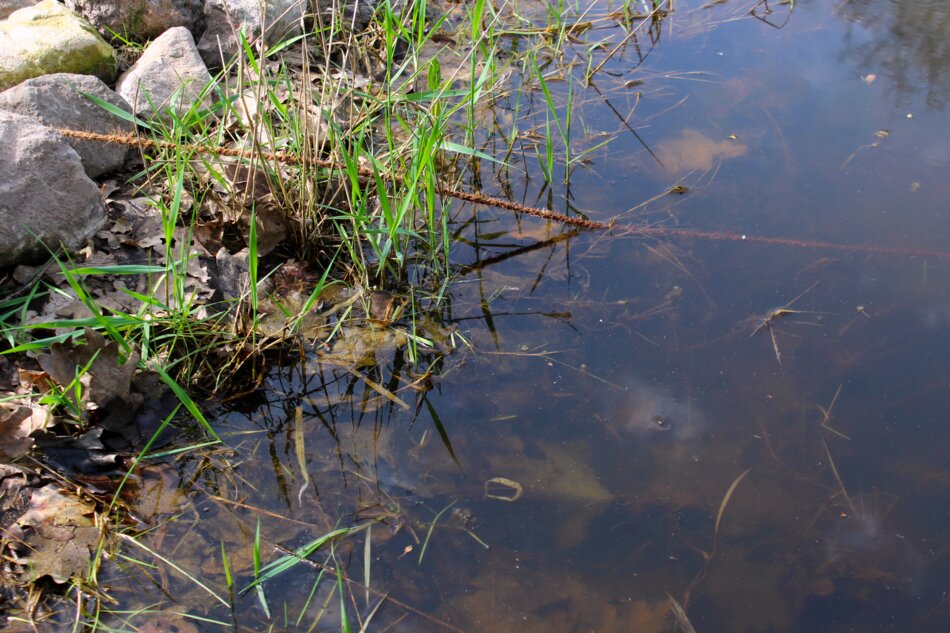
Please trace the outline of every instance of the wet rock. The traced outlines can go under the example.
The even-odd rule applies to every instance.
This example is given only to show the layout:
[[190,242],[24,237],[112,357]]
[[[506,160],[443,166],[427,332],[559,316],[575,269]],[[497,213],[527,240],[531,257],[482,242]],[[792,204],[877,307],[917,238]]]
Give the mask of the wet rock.
[[249,40],[253,41],[261,35],[264,25],[268,26],[264,35],[267,44],[275,44],[302,33],[302,23],[305,13],[309,11],[309,0],[207,0],[205,6],[206,29],[198,43],[198,50],[209,68],[219,69],[239,51],[239,44],[236,34],[244,29]]
[[0,0],[0,19],[5,19],[12,13],[22,8],[28,7],[36,4],[36,0]]
[[87,21],[54,0],[45,0],[35,6],[17,10],[0,23],[0,88],[12,86],[30,78],[59,72],[95,75],[107,82],[111,82],[115,75],[115,52]]
[[201,93],[212,79],[196,48],[191,34],[185,27],[177,27],[167,31],[149,45],[139,60],[120,77],[116,85],[116,92],[130,103],[139,117],[154,114],[154,109],[168,109],[179,114],[186,112],[201,98]]
[[[134,129],[133,124],[110,113],[84,96],[83,93],[90,94],[126,111],[131,111],[130,105],[95,76],[58,73],[31,79],[0,93],[0,109],[27,116],[46,126],[53,128],[63,128],[107,134],[129,132]],[[122,168],[130,149],[124,145],[67,138],[67,142],[79,153],[87,175],[91,178]]]
[[80,14],[108,37],[110,31],[126,39],[140,41],[156,38],[169,29],[176,27],[185,27],[195,36],[200,35],[204,23],[203,4],[202,0],[65,0],[66,6]]
[[78,248],[103,225],[106,219],[106,211],[95,183],[86,176],[80,157],[59,134],[22,115],[0,111],[0,145],[5,149],[0,154],[0,226],[4,227],[0,234],[0,268],[5,268],[25,260],[43,258],[48,252],[44,244],[52,250],[62,245],[70,249]]

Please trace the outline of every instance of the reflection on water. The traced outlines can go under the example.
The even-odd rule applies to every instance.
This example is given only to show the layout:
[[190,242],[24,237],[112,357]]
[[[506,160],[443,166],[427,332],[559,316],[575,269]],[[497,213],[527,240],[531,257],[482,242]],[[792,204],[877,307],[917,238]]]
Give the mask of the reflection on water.
[[607,398],[608,404],[605,419],[608,424],[619,433],[631,433],[639,439],[648,441],[653,438],[671,437],[681,441],[697,437],[705,425],[705,417],[692,399],[675,397],[669,387],[649,384],[637,378],[623,379],[621,390],[613,399]]
[[849,43],[844,52],[847,58],[854,61],[859,67],[887,79],[896,105],[912,95],[924,94],[928,106],[938,109],[945,108],[950,94],[950,77],[947,72],[950,62],[950,47],[946,44],[950,33],[950,16],[944,3],[939,0],[918,0],[902,2],[893,2],[886,0],[851,0],[841,4],[839,11],[842,17],[864,27],[870,34],[869,39]]
[[[330,630],[339,627],[341,609],[373,631],[682,631],[671,595],[698,632],[943,631],[950,615],[950,535],[947,521],[950,389],[950,278],[947,259],[683,239],[669,242],[626,233],[590,234],[486,212],[477,223],[462,217],[454,257],[461,279],[451,290],[443,325],[426,325],[427,337],[454,328],[469,343],[411,350],[402,336],[380,348],[373,330],[346,332],[334,352],[374,361],[357,371],[330,355],[272,370],[255,398],[223,410],[216,425],[228,447],[175,462],[188,497],[174,496],[177,512],[143,539],[233,604],[240,629]],[[946,249],[948,183],[940,148],[945,128],[942,33],[950,15],[941,2],[770,3],[712,3],[708,10],[684,5],[608,61],[589,89],[576,82],[577,152],[614,138],[573,167],[569,186],[545,184],[527,139],[515,148],[528,156],[517,169],[485,164],[477,174],[486,190],[511,192],[521,202],[583,211],[595,219],[857,244]],[[181,572],[119,565],[117,599],[162,604],[228,624],[231,612]],[[238,593],[254,576],[258,521],[265,564],[339,526],[374,524],[264,584],[268,611],[256,592]],[[517,112],[525,129],[546,116],[536,95],[528,87],[497,102],[498,121]],[[584,35],[592,41],[624,37],[614,26]],[[484,494],[489,481],[508,490],[508,500]],[[506,154],[491,135],[482,151]],[[223,557],[237,583],[228,593]],[[900,112],[880,94],[899,94]]]

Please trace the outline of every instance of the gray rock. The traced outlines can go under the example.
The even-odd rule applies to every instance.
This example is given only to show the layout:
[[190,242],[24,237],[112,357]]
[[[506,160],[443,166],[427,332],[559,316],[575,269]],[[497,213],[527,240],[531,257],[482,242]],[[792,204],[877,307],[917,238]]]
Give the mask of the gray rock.
[[17,10],[34,5],[37,0],[0,0],[0,19],[4,19]]
[[[135,128],[132,123],[112,114],[85,97],[82,93],[91,94],[130,113],[130,105],[99,79],[90,75],[54,74],[28,80],[0,94],[0,109],[31,117],[38,122],[52,128],[62,128],[106,134],[131,132]],[[87,175],[91,178],[119,169],[123,166],[130,149],[123,145],[75,139],[67,137],[67,141],[80,155]]]
[[115,51],[105,42],[92,25],[54,0],[45,0],[37,5],[15,11],[6,20],[0,21],[0,89],[18,84],[27,79],[52,73],[61,72],[96,75],[108,83],[115,77],[116,68]]
[[240,47],[236,34],[244,28],[248,38],[254,42],[264,31],[265,43],[275,44],[302,33],[302,19],[309,9],[309,0],[206,0],[205,13],[206,28],[198,43],[198,49],[208,68],[219,69],[234,57]]
[[[116,92],[130,103],[138,116],[143,117],[155,114],[154,109],[168,109],[180,114],[190,109],[201,97],[201,91],[211,82],[211,77],[196,48],[190,32],[185,27],[177,27],[167,31],[148,46],[139,60],[120,77],[116,85]],[[205,97],[206,105],[210,105],[210,99]]]
[[204,25],[203,0],[65,0],[66,6],[80,14],[98,28],[108,39],[110,31],[125,39],[136,41],[143,41],[157,37],[169,29],[180,26],[187,28],[195,36],[200,35]]
[[5,268],[15,264],[45,257],[48,253],[44,245],[55,250],[61,245],[69,249],[78,248],[102,226],[106,219],[106,211],[96,184],[86,176],[79,156],[60,135],[28,118],[14,113],[0,111],[0,145],[5,149],[0,154],[0,240],[0,268]]

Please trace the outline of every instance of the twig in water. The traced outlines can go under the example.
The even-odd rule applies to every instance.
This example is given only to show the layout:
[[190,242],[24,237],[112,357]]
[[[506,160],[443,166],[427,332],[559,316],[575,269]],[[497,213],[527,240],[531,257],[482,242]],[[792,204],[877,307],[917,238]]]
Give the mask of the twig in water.
[[774,309],[765,314],[758,325],[750,334],[750,338],[754,336],[763,329],[767,329],[770,335],[773,348],[776,359],[779,365],[782,366],[781,353],[777,341],[773,327],[776,320],[785,316],[793,314],[802,314],[804,311],[790,309],[793,304],[817,285],[818,280],[809,287],[783,306]]
[[822,443],[823,447],[833,474],[841,492],[844,497],[847,504],[852,513],[856,517],[860,516],[844,485],[826,442],[823,438]]

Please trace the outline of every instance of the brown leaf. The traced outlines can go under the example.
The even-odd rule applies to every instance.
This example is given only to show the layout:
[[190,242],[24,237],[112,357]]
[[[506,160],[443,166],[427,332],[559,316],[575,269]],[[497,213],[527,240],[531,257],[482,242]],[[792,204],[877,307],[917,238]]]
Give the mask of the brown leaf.
[[63,494],[56,485],[50,484],[33,492],[29,507],[10,529],[10,535],[28,549],[30,555],[20,561],[28,564],[30,579],[34,581],[44,576],[50,576],[56,583],[64,583],[72,576],[82,576],[88,569],[91,551],[98,543],[100,532],[92,519],[93,507],[72,496]]
[[33,445],[33,441],[30,436],[34,431],[46,428],[50,418],[48,410],[44,406],[28,404],[19,406],[5,404],[0,406],[0,459],[14,459],[28,452]]
[[258,256],[265,256],[286,239],[287,235],[287,227],[285,219],[273,203],[268,204],[259,204],[256,208],[256,235]]
[[103,335],[88,328],[85,332],[86,342],[81,344],[70,342],[52,344],[49,354],[41,355],[37,359],[43,369],[61,386],[69,385],[79,376],[80,383],[85,387],[82,394],[83,403],[88,409],[90,404],[104,406],[111,402],[130,402],[130,389],[132,377],[138,365],[139,356],[134,353],[123,364],[119,363],[118,344],[111,341],[107,342]]
[[9,526],[26,511],[33,492],[29,479],[30,475],[26,470],[10,464],[0,464],[0,526]]
[[18,368],[18,376],[20,391],[22,393],[37,393],[42,394],[46,393],[51,389],[53,384],[49,375],[44,371],[40,371],[23,368]]
[[64,584],[72,577],[83,577],[88,570],[91,549],[96,546],[99,536],[99,529],[92,527],[71,529],[71,538],[67,540],[58,540],[34,537],[29,542],[34,551],[28,557],[30,580],[34,582],[44,576],[49,576],[55,583]]

